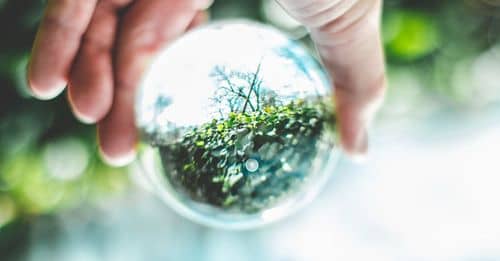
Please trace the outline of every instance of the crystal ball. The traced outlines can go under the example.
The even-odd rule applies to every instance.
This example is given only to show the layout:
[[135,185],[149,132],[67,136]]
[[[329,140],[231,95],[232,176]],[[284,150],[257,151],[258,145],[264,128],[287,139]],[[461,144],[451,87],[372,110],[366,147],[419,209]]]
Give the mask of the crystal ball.
[[321,66],[305,47],[282,32],[270,26],[249,21],[231,20],[208,24],[186,34],[161,51],[152,62],[138,89],[135,108],[137,126],[142,138],[139,161],[150,184],[161,198],[179,214],[205,225],[231,229],[241,229],[254,227],[279,219],[299,209],[315,196],[332,172],[339,153],[336,144],[336,127],[329,80]]

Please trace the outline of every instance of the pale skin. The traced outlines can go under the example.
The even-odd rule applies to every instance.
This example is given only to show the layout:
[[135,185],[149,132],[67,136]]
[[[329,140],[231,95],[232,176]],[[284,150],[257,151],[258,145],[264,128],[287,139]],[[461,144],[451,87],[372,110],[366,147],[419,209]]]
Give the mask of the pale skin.
[[[138,135],[134,123],[133,101],[136,87],[150,59],[160,50],[188,30],[204,22],[208,18],[204,10],[210,6],[211,0],[49,0],[37,34],[28,71],[28,81],[34,96],[41,99],[50,99],[55,97],[67,87],[70,106],[75,116],[84,123],[97,124],[100,150],[104,160],[113,165],[125,165],[135,157]],[[305,25],[309,30],[324,64],[332,78],[335,91],[335,100],[342,147],[346,153],[357,158],[365,155],[368,149],[367,128],[383,98],[386,84],[384,61],[380,33],[381,0],[278,0],[279,4],[290,14]]]

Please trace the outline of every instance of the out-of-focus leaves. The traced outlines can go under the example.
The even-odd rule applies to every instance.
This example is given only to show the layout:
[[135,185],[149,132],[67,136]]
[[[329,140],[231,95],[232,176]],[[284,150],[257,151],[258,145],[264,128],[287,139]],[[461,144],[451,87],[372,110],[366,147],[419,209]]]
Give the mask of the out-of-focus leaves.
[[0,227],[0,252],[2,255],[2,260],[23,260],[26,253],[25,249],[30,239],[30,225],[24,220],[19,220],[4,227]]
[[410,11],[403,10],[405,11],[396,11],[387,15],[384,21],[384,37],[387,47],[387,51],[393,58],[407,60],[413,60],[418,59],[430,54],[438,48],[441,40],[439,35],[441,35],[433,17],[420,12]]

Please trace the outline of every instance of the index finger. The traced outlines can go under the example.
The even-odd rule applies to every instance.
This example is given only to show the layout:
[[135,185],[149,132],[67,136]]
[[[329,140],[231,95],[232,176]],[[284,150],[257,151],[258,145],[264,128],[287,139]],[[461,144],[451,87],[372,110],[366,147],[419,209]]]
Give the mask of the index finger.
[[115,65],[115,89],[113,103],[110,111],[98,125],[98,134],[102,157],[111,165],[122,165],[127,164],[134,158],[136,145],[138,138],[134,118],[133,104],[135,95],[135,90],[140,79],[151,58],[163,47],[186,31],[190,26],[194,26],[203,19],[203,15],[198,15],[200,8],[207,7],[207,0],[191,0],[187,1],[167,0],[158,1],[140,0],[134,3],[123,18],[120,33],[117,38]]
[[70,68],[79,48],[82,35],[84,34],[92,16],[96,4],[98,0],[49,0],[37,34],[35,39],[28,71],[28,82],[33,93],[37,98],[44,99],[49,99],[55,97],[63,90],[66,85]]

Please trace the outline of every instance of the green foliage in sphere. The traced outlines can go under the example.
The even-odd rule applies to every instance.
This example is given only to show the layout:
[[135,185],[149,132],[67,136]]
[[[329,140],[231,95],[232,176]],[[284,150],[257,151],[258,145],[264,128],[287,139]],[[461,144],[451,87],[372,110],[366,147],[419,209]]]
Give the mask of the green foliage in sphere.
[[331,131],[335,122],[332,112],[324,103],[298,101],[282,106],[269,106],[260,111],[245,113],[230,113],[229,117],[205,124],[186,133],[180,142],[160,147],[165,173],[168,179],[195,200],[235,212],[254,213],[274,205],[299,188],[302,183],[307,181],[311,163],[318,153],[317,145],[322,137],[334,141],[333,136],[322,135]]

